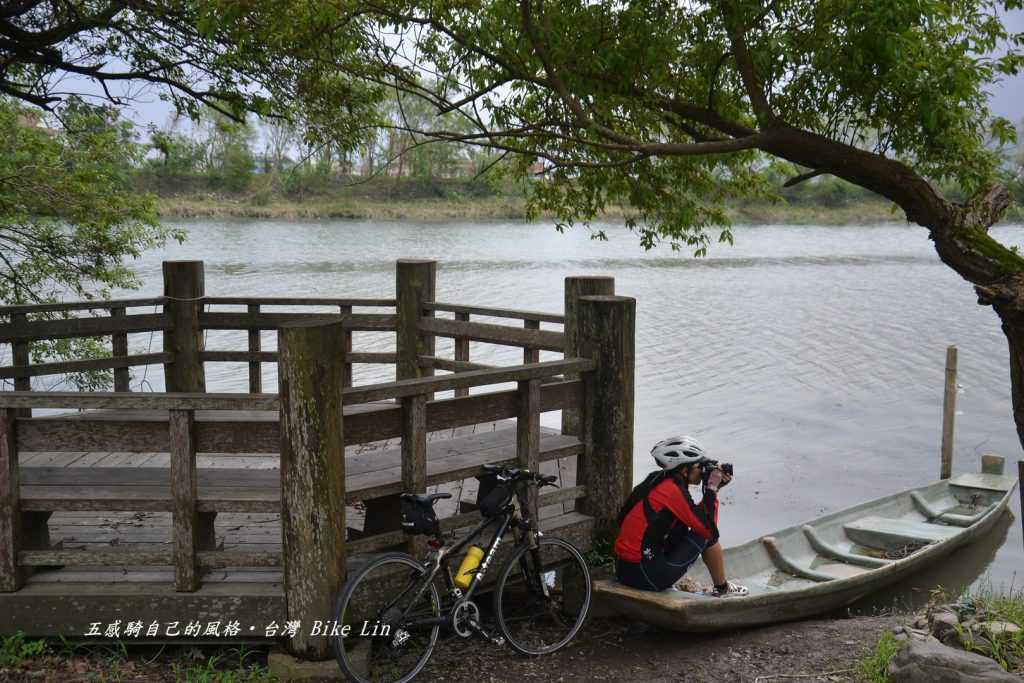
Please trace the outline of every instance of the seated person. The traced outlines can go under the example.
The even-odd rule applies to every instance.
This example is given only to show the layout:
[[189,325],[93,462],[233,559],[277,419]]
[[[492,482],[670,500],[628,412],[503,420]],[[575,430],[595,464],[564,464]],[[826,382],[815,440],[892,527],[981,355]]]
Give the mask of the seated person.
[[[672,587],[701,555],[714,583],[713,597],[746,596],[749,589],[727,580],[717,526],[718,512],[717,490],[731,481],[731,475],[723,472],[715,462],[708,459],[704,450],[694,438],[683,436],[668,438],[655,445],[651,452],[661,471],[653,473],[634,490],[619,515],[620,531],[614,546],[617,579],[621,584],[644,590],[661,591]],[[704,467],[710,467],[700,504],[694,504],[688,487],[705,481]]]

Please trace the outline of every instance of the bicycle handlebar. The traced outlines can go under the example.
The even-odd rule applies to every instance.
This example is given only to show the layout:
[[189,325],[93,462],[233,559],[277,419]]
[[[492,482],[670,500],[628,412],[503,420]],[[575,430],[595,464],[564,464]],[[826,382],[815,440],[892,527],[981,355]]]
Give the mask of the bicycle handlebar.
[[548,486],[552,486],[558,488],[556,482],[558,478],[557,475],[545,475],[518,468],[499,465],[484,465],[483,468],[486,472],[495,474],[500,478],[517,482],[523,482],[529,484],[535,484],[539,487]]

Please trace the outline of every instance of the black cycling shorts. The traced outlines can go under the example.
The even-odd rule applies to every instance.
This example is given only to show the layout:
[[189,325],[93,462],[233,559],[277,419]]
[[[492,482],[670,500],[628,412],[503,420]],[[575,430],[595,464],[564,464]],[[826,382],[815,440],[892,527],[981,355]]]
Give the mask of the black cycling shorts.
[[680,526],[670,532],[665,552],[650,560],[644,559],[639,563],[629,562],[617,557],[616,568],[617,580],[624,585],[643,590],[659,591],[673,586],[697,559],[712,543],[684,526]]

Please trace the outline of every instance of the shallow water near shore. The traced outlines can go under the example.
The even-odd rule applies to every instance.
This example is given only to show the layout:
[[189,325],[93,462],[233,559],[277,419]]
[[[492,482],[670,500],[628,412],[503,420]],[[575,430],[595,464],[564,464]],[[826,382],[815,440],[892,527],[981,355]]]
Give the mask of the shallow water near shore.
[[[704,259],[662,248],[644,253],[636,236],[615,225],[605,225],[610,241],[594,241],[583,228],[560,234],[551,225],[500,222],[427,224],[344,221],[169,221],[188,230],[188,242],[151,252],[132,264],[146,284],[141,291],[114,293],[127,296],[159,295],[162,259],[202,259],[206,265],[206,293],[212,296],[392,297],[395,259],[405,257],[438,259],[438,300],[561,313],[564,276],[614,275],[617,293],[637,298],[636,478],[653,468],[647,452],[657,439],[680,432],[697,435],[716,458],[735,463],[736,479],[722,494],[721,527],[727,546],[851,505],[934,480],[938,476],[945,347],[958,345],[960,377],[954,471],[977,471],[982,452],[1004,455],[1010,470],[1022,455],[1011,417],[1006,343],[994,312],[977,304],[972,287],[940,263],[923,229],[902,225],[737,227],[734,246],[714,244]],[[986,582],[998,587],[1024,583],[1019,502],[1013,500],[1014,519],[1007,517],[989,537],[862,607],[886,606],[896,597],[923,595],[938,584],[949,588]],[[214,391],[246,391],[246,364],[207,364],[207,387]],[[472,344],[472,360],[510,364],[521,361],[520,351]],[[245,349],[245,332],[208,332],[207,349]],[[394,348],[387,334],[355,333],[355,348],[369,352]],[[355,383],[391,380],[392,366],[356,366]],[[149,333],[129,335],[133,353],[160,350],[160,337]],[[1012,224],[992,231],[1003,243],[1024,245],[1024,226]],[[144,389],[162,390],[162,373],[156,365],[145,373]],[[264,365],[264,386],[273,392],[277,382],[274,365]],[[438,340],[438,354],[451,357],[451,340]],[[274,349],[274,334],[263,333],[263,350]],[[143,370],[133,373],[133,389],[141,385]],[[558,415],[548,414],[542,423],[556,427]]]

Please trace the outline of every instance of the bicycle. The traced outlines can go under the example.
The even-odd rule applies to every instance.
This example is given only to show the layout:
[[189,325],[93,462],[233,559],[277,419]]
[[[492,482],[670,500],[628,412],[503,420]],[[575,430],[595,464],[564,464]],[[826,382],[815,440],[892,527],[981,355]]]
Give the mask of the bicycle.
[[[494,486],[481,502],[482,521],[459,541],[446,540],[441,532],[433,508],[435,501],[452,497],[450,493],[403,494],[403,526],[414,533],[428,534],[430,550],[424,563],[403,552],[381,554],[351,576],[339,594],[334,614],[337,635],[331,637],[338,665],[347,676],[358,683],[404,683],[413,679],[425,666],[434,649],[442,626],[463,639],[475,634],[497,646],[507,644],[523,655],[551,654],[570,643],[584,623],[591,602],[591,580],[586,561],[578,549],[566,540],[544,536],[530,517],[518,514],[513,498],[522,503],[527,487],[555,486],[556,476],[547,476],[516,468],[484,465],[485,475]],[[511,529],[515,543],[511,554],[502,562],[496,581],[486,588],[493,591],[491,608],[500,636],[483,627],[480,605],[472,599],[480,590],[505,534]],[[491,525],[495,531],[467,588],[457,587],[448,563]],[[408,521],[406,511],[418,509],[428,515],[423,519]],[[438,578],[443,582],[443,602]]]

